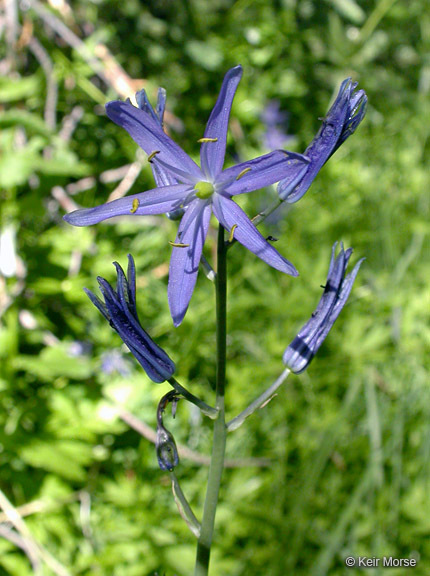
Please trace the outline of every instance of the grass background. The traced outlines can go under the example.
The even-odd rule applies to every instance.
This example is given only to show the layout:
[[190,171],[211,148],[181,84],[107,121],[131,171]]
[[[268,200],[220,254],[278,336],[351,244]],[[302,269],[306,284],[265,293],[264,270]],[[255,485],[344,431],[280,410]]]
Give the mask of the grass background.
[[[278,238],[277,248],[300,269],[298,280],[279,274],[238,245],[229,254],[228,414],[233,417],[280,374],[282,352],[317,304],[326,275],[331,246],[337,239],[354,248],[353,260],[366,257],[347,307],[307,373],[289,379],[276,398],[228,439],[228,458],[259,458],[257,465],[226,469],[218,512],[212,575],[314,576],[356,574],[360,571],[343,567],[346,555],[412,557],[418,560],[414,576],[430,573],[430,393],[425,361],[429,340],[429,182],[428,177],[430,62],[430,17],[423,0],[305,0],[223,0],[83,1],[42,3],[30,0],[1,6],[0,145],[1,258],[0,295],[0,484],[3,495],[18,509],[27,529],[14,527],[12,535],[30,538],[41,564],[31,563],[12,539],[4,497],[0,528],[0,575],[55,574],[132,576],[191,575],[196,544],[177,513],[167,476],[158,470],[153,446],[116,416],[118,404],[153,427],[157,402],[169,386],[152,384],[85,296],[83,286],[95,290],[97,274],[114,281],[113,259],[125,265],[128,251],[135,256],[138,272],[139,310],[142,323],[176,362],[178,380],[208,401],[213,400],[215,339],[213,287],[201,272],[188,314],[180,328],[173,329],[166,298],[168,262],[177,224],[164,218],[131,218],[86,229],[67,227],[61,216],[75,204],[88,207],[104,202],[119,185],[133,193],[154,187],[150,168],[128,135],[104,116],[104,102],[126,97],[144,86],[154,102],[158,85],[168,90],[167,131],[194,157],[225,72],[239,62],[245,68],[231,117],[227,163],[265,153],[263,110],[274,98],[289,116],[280,128],[291,137],[287,148],[302,152],[315,134],[342,80],[351,75],[368,94],[369,108],[363,124],[324,167],[307,195],[289,211],[281,210],[261,230]],[[171,427],[178,441],[203,454],[210,453],[211,426],[184,403]],[[207,468],[184,458],[176,473],[198,516],[204,500]],[[252,216],[276,196],[273,188],[242,197],[239,204]],[[204,250],[212,261],[217,233],[213,229]],[[375,568],[367,574],[400,574],[400,570]],[[107,374],[106,359],[115,360],[119,369]]]

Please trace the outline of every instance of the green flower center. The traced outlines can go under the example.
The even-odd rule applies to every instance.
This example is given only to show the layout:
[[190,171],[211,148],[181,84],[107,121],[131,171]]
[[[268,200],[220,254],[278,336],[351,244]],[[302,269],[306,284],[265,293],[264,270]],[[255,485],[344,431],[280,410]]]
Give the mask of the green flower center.
[[212,183],[204,181],[200,181],[195,184],[194,189],[195,191],[196,189],[196,196],[199,198],[203,199],[207,199],[212,195],[214,191],[214,187]]

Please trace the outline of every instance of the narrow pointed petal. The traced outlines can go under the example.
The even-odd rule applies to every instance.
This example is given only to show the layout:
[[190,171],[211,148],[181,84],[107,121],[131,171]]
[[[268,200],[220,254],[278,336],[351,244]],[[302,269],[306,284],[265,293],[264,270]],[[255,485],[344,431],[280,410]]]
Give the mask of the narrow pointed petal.
[[164,115],[166,103],[166,90],[163,88],[159,88],[158,91],[156,112],[160,123],[162,127],[163,126],[164,120]]
[[[222,172],[219,178],[220,184],[231,181],[225,186],[223,191],[232,196],[239,194],[246,193],[268,186],[283,179],[291,185],[295,186],[302,179],[308,168],[310,160],[306,157],[300,154],[281,150],[277,150],[254,159],[237,165]],[[242,176],[240,174],[249,169]]]
[[136,274],[135,263],[132,255],[128,253],[128,265],[127,276],[128,284],[129,300],[131,304],[132,309],[137,317],[136,304]]
[[228,123],[233,99],[238,85],[242,76],[242,66],[236,66],[228,71],[224,78],[219,96],[215,106],[212,111],[208,121],[204,135],[205,138],[217,138],[216,142],[201,143],[201,164],[203,169],[207,176],[213,179],[221,172],[224,162],[227,138]]
[[63,217],[66,222],[75,226],[85,226],[92,225],[113,217],[124,215],[153,215],[165,213],[179,208],[181,204],[186,197],[190,190],[190,185],[182,185],[169,186],[154,189],[141,193],[124,197],[101,205],[93,208],[83,209],[77,210],[68,214]]
[[335,148],[332,152],[331,155],[341,146],[346,139],[354,133],[366,114],[368,98],[364,90],[359,90],[351,99],[349,113],[341,134]]
[[168,290],[168,297],[171,314],[175,326],[179,326],[185,315],[196,283],[201,256],[209,225],[211,210],[211,206],[209,202],[197,199],[190,204],[183,217],[177,235],[176,242],[190,245],[186,247],[173,247],[170,264]]
[[[137,92],[135,96],[138,107],[146,113],[150,115],[153,120],[160,125],[161,129],[163,127],[163,123],[166,100],[166,92],[163,88],[159,88],[158,93],[157,107],[155,111],[149,101],[145,90],[143,88],[141,91]],[[178,181],[171,172],[167,171],[164,167],[151,160],[151,168],[157,187],[161,187],[165,186],[178,184]]]
[[236,226],[233,233],[235,239],[260,258],[271,266],[280,271],[293,276],[298,276],[298,272],[292,264],[278,253],[276,249],[270,244],[264,238],[240,207],[231,199],[215,194],[214,196],[213,209],[215,216],[223,226],[229,231]]
[[166,170],[162,165],[158,163],[152,162],[151,165],[152,171],[154,178],[157,187],[161,187],[178,184],[177,177],[173,176],[172,172]]
[[147,96],[146,91],[143,89],[135,94],[136,101],[139,109],[150,115],[153,119],[153,120],[162,125],[158,115],[154,110]]
[[361,258],[357,263],[351,273],[346,276],[342,284],[342,287],[338,298],[333,308],[332,315],[333,316],[337,317],[344,306],[349,296],[357,275],[362,264],[365,260],[365,258]]
[[129,309],[131,305],[129,289],[128,288],[128,282],[126,278],[125,274],[122,268],[118,262],[113,262],[114,265],[117,271],[117,295],[120,303],[125,313],[125,311]]
[[96,308],[98,309],[108,322],[110,322],[110,318],[109,313],[105,304],[102,300],[91,291],[89,289],[85,288],[84,287],[84,291],[87,295]]
[[159,154],[166,163],[176,168],[181,169],[193,176],[198,180],[202,180],[202,172],[195,162],[171,139],[165,134],[159,122],[154,119],[151,114],[133,106],[130,102],[114,101],[106,104],[106,111],[109,118],[127,131],[136,143],[149,155],[155,151],[159,151]]

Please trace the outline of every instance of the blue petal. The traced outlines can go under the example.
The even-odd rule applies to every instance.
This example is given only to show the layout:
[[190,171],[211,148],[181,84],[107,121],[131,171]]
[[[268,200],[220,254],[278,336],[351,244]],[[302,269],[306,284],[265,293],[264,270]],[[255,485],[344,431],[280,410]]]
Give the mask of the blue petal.
[[213,210],[216,217],[225,229],[226,228],[229,232],[235,224],[236,226],[233,232],[234,238],[256,255],[271,266],[280,271],[293,276],[298,276],[298,272],[290,262],[281,256],[273,246],[267,242],[240,207],[233,200],[215,193],[213,203]]
[[342,244],[340,254],[335,258],[336,242],[332,249],[332,253],[326,286],[317,308],[307,323],[302,327],[297,335],[284,352],[283,361],[294,373],[300,373],[305,370],[325,339],[339,315],[347,300],[359,269],[364,259],[359,260],[351,274],[344,278],[347,265],[353,249],[344,250]]
[[143,89],[135,94],[136,101],[139,109],[150,115],[153,119],[155,121],[162,126],[162,123],[159,118],[158,114],[156,114],[147,96],[146,91]]
[[159,156],[168,164],[176,168],[181,169],[193,176],[198,180],[202,180],[203,176],[201,170],[193,160],[172,140],[166,135],[158,122],[148,113],[135,107],[130,102],[114,101],[106,104],[106,111],[109,118],[126,130],[137,144],[149,155],[155,151],[159,151]]
[[107,219],[118,216],[125,215],[135,216],[140,215],[152,215],[161,214],[179,208],[182,203],[190,191],[190,186],[182,184],[181,185],[169,186],[154,189],[141,193],[124,197],[93,208],[83,209],[77,210],[64,216],[64,220],[70,224],[77,226],[86,226],[96,224]]
[[349,107],[349,103],[353,86],[350,79],[346,79],[342,84],[336,99],[323,121],[323,123],[318,133],[310,145],[305,151],[305,155],[310,158],[311,162],[309,168],[300,183],[292,191],[290,186],[284,187],[282,180],[277,188],[281,199],[289,203],[294,203],[301,199],[312,183],[321,168],[333,152],[342,133],[347,116]]
[[106,306],[104,302],[90,290],[84,287],[84,291],[87,295],[96,308],[98,309],[108,322],[110,322],[110,317]]
[[[163,88],[159,88],[158,93],[157,109],[155,112],[147,97],[145,90],[142,90],[136,93],[135,97],[139,108],[148,114],[163,128],[163,123],[166,99],[166,92]],[[178,180],[169,172],[163,167],[151,160],[151,168],[157,187],[160,187],[177,184]]]
[[157,110],[156,110],[160,124],[163,126],[166,101],[166,90],[163,88],[159,88],[158,90],[157,105]]
[[234,96],[238,85],[242,76],[242,66],[236,66],[228,71],[224,78],[219,96],[215,106],[212,111],[208,121],[204,135],[205,138],[216,138],[217,142],[202,143],[200,155],[201,157],[201,165],[207,177],[214,180],[221,171],[224,163],[229,117]]
[[[104,279],[99,277],[98,280],[101,291],[105,299],[106,306],[109,317],[109,322],[142,366],[152,380],[156,382],[163,382],[171,377],[175,369],[175,365],[166,353],[155,343],[141,326],[138,319],[126,304],[125,294],[122,291],[121,296],[114,291],[108,282]],[[120,276],[122,271],[118,264],[117,269]],[[119,285],[120,292],[122,289],[120,280]]]
[[[310,160],[306,157],[300,154],[281,150],[277,150],[254,159],[237,165],[231,168],[224,170],[218,179],[221,186],[223,182],[231,182],[225,186],[223,191],[232,196],[253,191],[272,184],[282,179],[290,185],[294,187],[302,179],[308,168]],[[242,176],[239,174],[248,168],[251,168]]]
[[365,116],[367,109],[367,96],[363,90],[360,90],[352,96],[349,106],[348,115],[341,134],[335,148],[331,154],[332,156],[335,152],[346,139],[353,134]]
[[151,163],[151,167],[155,182],[158,187],[162,187],[170,185],[174,185],[178,184],[178,180],[174,177],[172,173],[167,170],[160,164],[152,161]]
[[132,255],[128,253],[128,263],[127,278],[128,282],[129,300],[134,311],[137,318],[136,303],[136,274],[135,263]]
[[185,315],[196,283],[200,260],[209,225],[211,210],[211,204],[207,201],[196,199],[188,207],[181,221],[176,242],[190,245],[186,247],[173,247],[170,264],[168,290],[169,305],[173,321],[175,326],[180,325]]
[[[131,304],[128,282],[125,276],[124,272],[122,268],[117,261],[113,263],[117,271],[117,293],[118,299],[124,311],[124,313],[132,307],[132,302]],[[134,315],[137,317],[137,314]]]
[[342,284],[341,290],[338,296],[338,298],[333,308],[330,318],[333,322],[337,317],[344,306],[349,296],[357,275],[362,263],[364,262],[365,258],[361,258],[357,263],[351,273],[346,276]]

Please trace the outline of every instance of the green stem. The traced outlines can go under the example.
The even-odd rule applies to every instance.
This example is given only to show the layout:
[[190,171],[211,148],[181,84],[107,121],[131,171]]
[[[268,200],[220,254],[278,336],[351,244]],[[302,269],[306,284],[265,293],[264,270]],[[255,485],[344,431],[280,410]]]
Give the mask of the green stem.
[[186,389],[173,377],[168,380],[168,381],[174,389],[177,392],[183,396],[187,400],[191,403],[197,406],[201,411],[203,413],[212,419],[216,419],[218,416],[218,409],[210,406],[200,399],[192,394]]
[[268,388],[245,409],[237,416],[229,422],[227,424],[227,431],[233,431],[241,426],[247,417],[248,417],[257,410],[265,406],[272,398],[276,391],[284,382],[290,373],[290,369],[286,368],[275,382]]
[[215,518],[220,486],[224,463],[226,440],[226,435],[224,397],[226,364],[226,294],[227,274],[226,245],[224,235],[224,229],[220,224],[218,233],[217,262],[216,291],[216,327],[217,349],[216,398],[216,407],[219,412],[214,424],[213,447],[203,514],[200,537],[198,541],[196,561],[194,576],[208,576],[210,553],[214,529]]

